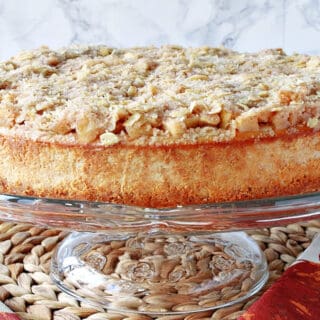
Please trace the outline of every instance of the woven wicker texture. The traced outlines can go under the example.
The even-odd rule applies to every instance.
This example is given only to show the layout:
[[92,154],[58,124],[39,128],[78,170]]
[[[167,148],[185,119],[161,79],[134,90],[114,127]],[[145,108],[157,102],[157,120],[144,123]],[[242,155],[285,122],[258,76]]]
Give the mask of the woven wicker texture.
[[[129,314],[118,314],[92,308],[89,304],[81,303],[59,290],[51,281],[49,274],[51,256],[57,244],[65,237],[67,233],[54,229],[48,229],[22,224],[3,222],[0,226],[0,299],[23,319],[40,320],[102,320],[106,319],[117,320],[127,319],[134,320],[148,320],[153,319],[148,316]],[[264,289],[268,288],[310,243],[315,233],[320,232],[320,220],[313,221],[268,229],[253,230],[248,232],[259,244],[265,253],[268,261],[270,272],[270,277],[267,285]],[[191,314],[187,316],[164,316],[156,318],[160,320],[178,320],[183,319],[187,320],[206,319],[235,319],[260,296],[256,296],[244,302],[213,312],[206,312]]]

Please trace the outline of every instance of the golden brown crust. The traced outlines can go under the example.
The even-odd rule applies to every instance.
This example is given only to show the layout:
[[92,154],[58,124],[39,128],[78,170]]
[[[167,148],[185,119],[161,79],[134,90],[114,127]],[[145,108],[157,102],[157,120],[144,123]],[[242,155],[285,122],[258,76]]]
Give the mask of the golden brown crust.
[[181,205],[260,198],[309,192],[319,190],[320,172],[320,133],[307,132],[294,135],[284,135],[277,138],[254,139],[227,143],[214,143],[208,144],[153,147],[122,146],[116,145],[110,147],[78,146],[69,146],[4,137],[0,137],[0,192],[45,197],[101,201],[150,207],[168,207]]

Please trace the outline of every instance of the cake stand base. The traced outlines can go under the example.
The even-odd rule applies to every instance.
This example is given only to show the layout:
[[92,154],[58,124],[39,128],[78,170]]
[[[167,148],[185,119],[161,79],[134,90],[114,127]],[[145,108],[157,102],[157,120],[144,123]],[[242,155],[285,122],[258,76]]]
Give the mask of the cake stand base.
[[142,313],[156,315],[189,313],[225,307],[246,299],[254,294],[262,288],[268,277],[267,264],[264,256],[257,244],[243,232],[233,232],[195,235],[142,234],[136,236],[80,232],[74,232],[67,237],[58,248],[52,260],[52,279],[60,289],[83,301],[89,302],[101,307],[116,311]]

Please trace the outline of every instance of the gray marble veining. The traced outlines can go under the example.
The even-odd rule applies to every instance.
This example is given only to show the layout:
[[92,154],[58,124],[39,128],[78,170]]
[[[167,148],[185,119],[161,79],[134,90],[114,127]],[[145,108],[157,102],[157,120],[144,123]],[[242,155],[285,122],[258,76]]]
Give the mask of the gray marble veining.
[[186,46],[211,45],[215,46],[221,45],[243,51],[253,51],[273,47],[282,47],[289,52],[295,51],[316,54],[320,54],[320,0],[314,0],[24,0],[0,0],[0,58],[6,58],[20,50],[34,48],[44,44],[56,48],[74,43],[95,44],[105,44],[119,47],[149,45],[159,45],[169,43],[180,44]]

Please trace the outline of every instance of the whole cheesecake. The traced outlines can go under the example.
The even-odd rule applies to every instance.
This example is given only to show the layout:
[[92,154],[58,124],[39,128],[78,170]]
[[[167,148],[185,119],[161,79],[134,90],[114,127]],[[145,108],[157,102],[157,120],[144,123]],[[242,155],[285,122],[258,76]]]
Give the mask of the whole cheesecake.
[[185,48],[173,46],[115,49],[103,46],[80,46],[53,51],[46,47],[21,53],[0,65],[0,192],[4,193],[63,199],[100,201],[148,207],[166,207],[271,197],[320,191],[320,57],[297,54],[287,56],[281,49],[267,50],[256,53],[240,53],[223,48]]

